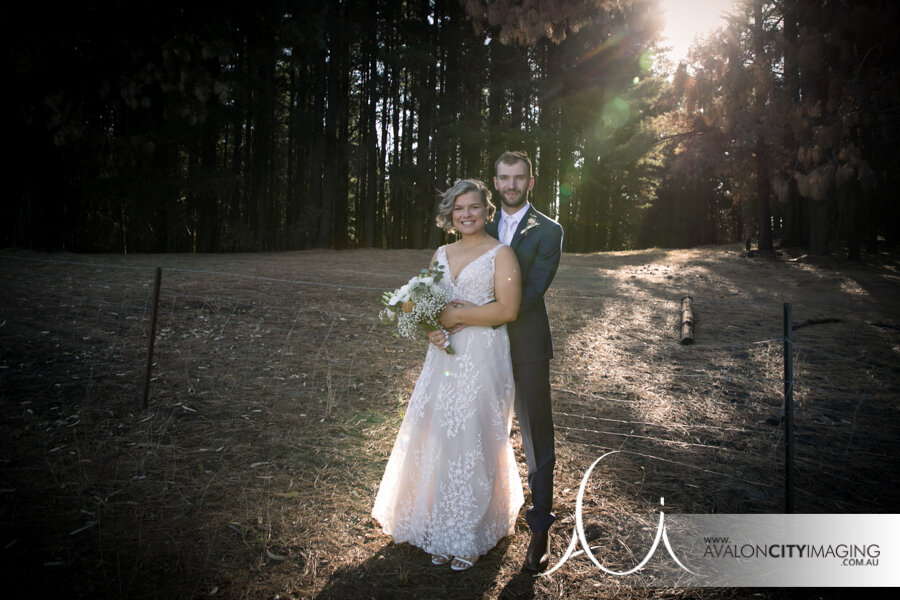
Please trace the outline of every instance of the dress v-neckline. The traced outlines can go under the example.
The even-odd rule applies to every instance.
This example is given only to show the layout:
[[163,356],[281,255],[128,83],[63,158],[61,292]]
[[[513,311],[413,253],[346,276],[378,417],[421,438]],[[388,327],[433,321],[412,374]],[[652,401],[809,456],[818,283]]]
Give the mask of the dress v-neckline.
[[460,269],[459,273],[455,277],[453,274],[453,269],[450,263],[449,256],[445,245],[444,249],[444,254],[447,264],[450,277],[453,283],[457,283],[459,278],[466,269],[473,264],[502,244],[497,244],[472,260]]

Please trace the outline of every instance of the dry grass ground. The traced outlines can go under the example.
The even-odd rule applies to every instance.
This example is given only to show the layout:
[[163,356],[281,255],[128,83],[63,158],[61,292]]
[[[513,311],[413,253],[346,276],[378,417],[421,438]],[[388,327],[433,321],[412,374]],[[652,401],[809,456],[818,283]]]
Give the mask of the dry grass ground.
[[[0,251],[0,559],[7,589],[26,597],[123,598],[714,598],[787,597],[797,591],[652,588],[653,569],[628,578],[606,577],[583,557],[573,558],[552,576],[535,579],[519,570],[528,538],[523,518],[516,531],[465,574],[432,567],[423,553],[406,545],[393,545],[368,513],[423,355],[423,344],[399,339],[376,320],[380,290],[396,287],[428,262],[430,251],[357,250],[268,254],[96,256]],[[558,445],[555,559],[565,550],[573,526],[575,495],[586,468],[604,451],[619,450],[599,467],[587,485],[584,515],[588,535],[608,568],[627,568],[641,559],[652,538],[662,496],[668,512],[780,512],[784,507],[782,302],[792,302],[795,322],[835,319],[795,330],[797,512],[898,512],[900,325],[898,262],[886,255],[855,265],[829,258],[745,257],[736,246],[711,248],[566,255],[548,297],[557,355],[552,367]],[[153,268],[164,267],[154,367],[148,409],[141,402]],[[679,344],[680,299],[688,293],[695,299],[696,344]],[[819,590],[808,597],[840,597],[839,591]]]

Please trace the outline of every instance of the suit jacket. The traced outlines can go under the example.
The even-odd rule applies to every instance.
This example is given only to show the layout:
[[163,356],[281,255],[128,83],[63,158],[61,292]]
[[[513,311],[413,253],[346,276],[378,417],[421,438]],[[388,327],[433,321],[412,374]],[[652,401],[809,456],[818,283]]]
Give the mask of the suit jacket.
[[[518,259],[522,280],[522,297],[517,319],[507,325],[513,363],[527,363],[553,358],[552,340],[544,296],[557,271],[561,255],[563,230],[559,224],[535,209],[532,204],[520,222],[510,244]],[[499,240],[498,229],[501,210],[497,210],[492,222],[485,225],[485,231]]]

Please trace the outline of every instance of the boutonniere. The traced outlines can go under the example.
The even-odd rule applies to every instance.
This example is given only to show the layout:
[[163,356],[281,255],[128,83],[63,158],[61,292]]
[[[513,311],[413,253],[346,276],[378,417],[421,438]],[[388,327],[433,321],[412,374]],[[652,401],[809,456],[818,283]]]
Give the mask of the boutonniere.
[[535,215],[531,215],[526,223],[526,227],[521,230],[520,234],[524,237],[527,231],[540,225],[539,221]]

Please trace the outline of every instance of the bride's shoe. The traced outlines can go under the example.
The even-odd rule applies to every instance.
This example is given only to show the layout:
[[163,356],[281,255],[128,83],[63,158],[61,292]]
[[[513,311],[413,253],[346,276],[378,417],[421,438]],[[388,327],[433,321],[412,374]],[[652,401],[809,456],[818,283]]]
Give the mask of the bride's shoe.
[[446,564],[450,561],[450,557],[443,554],[433,553],[431,556],[431,563],[438,566]]
[[451,569],[455,571],[463,571],[468,569],[472,567],[477,561],[479,557],[475,557],[470,559],[462,557],[454,557],[451,563]]

